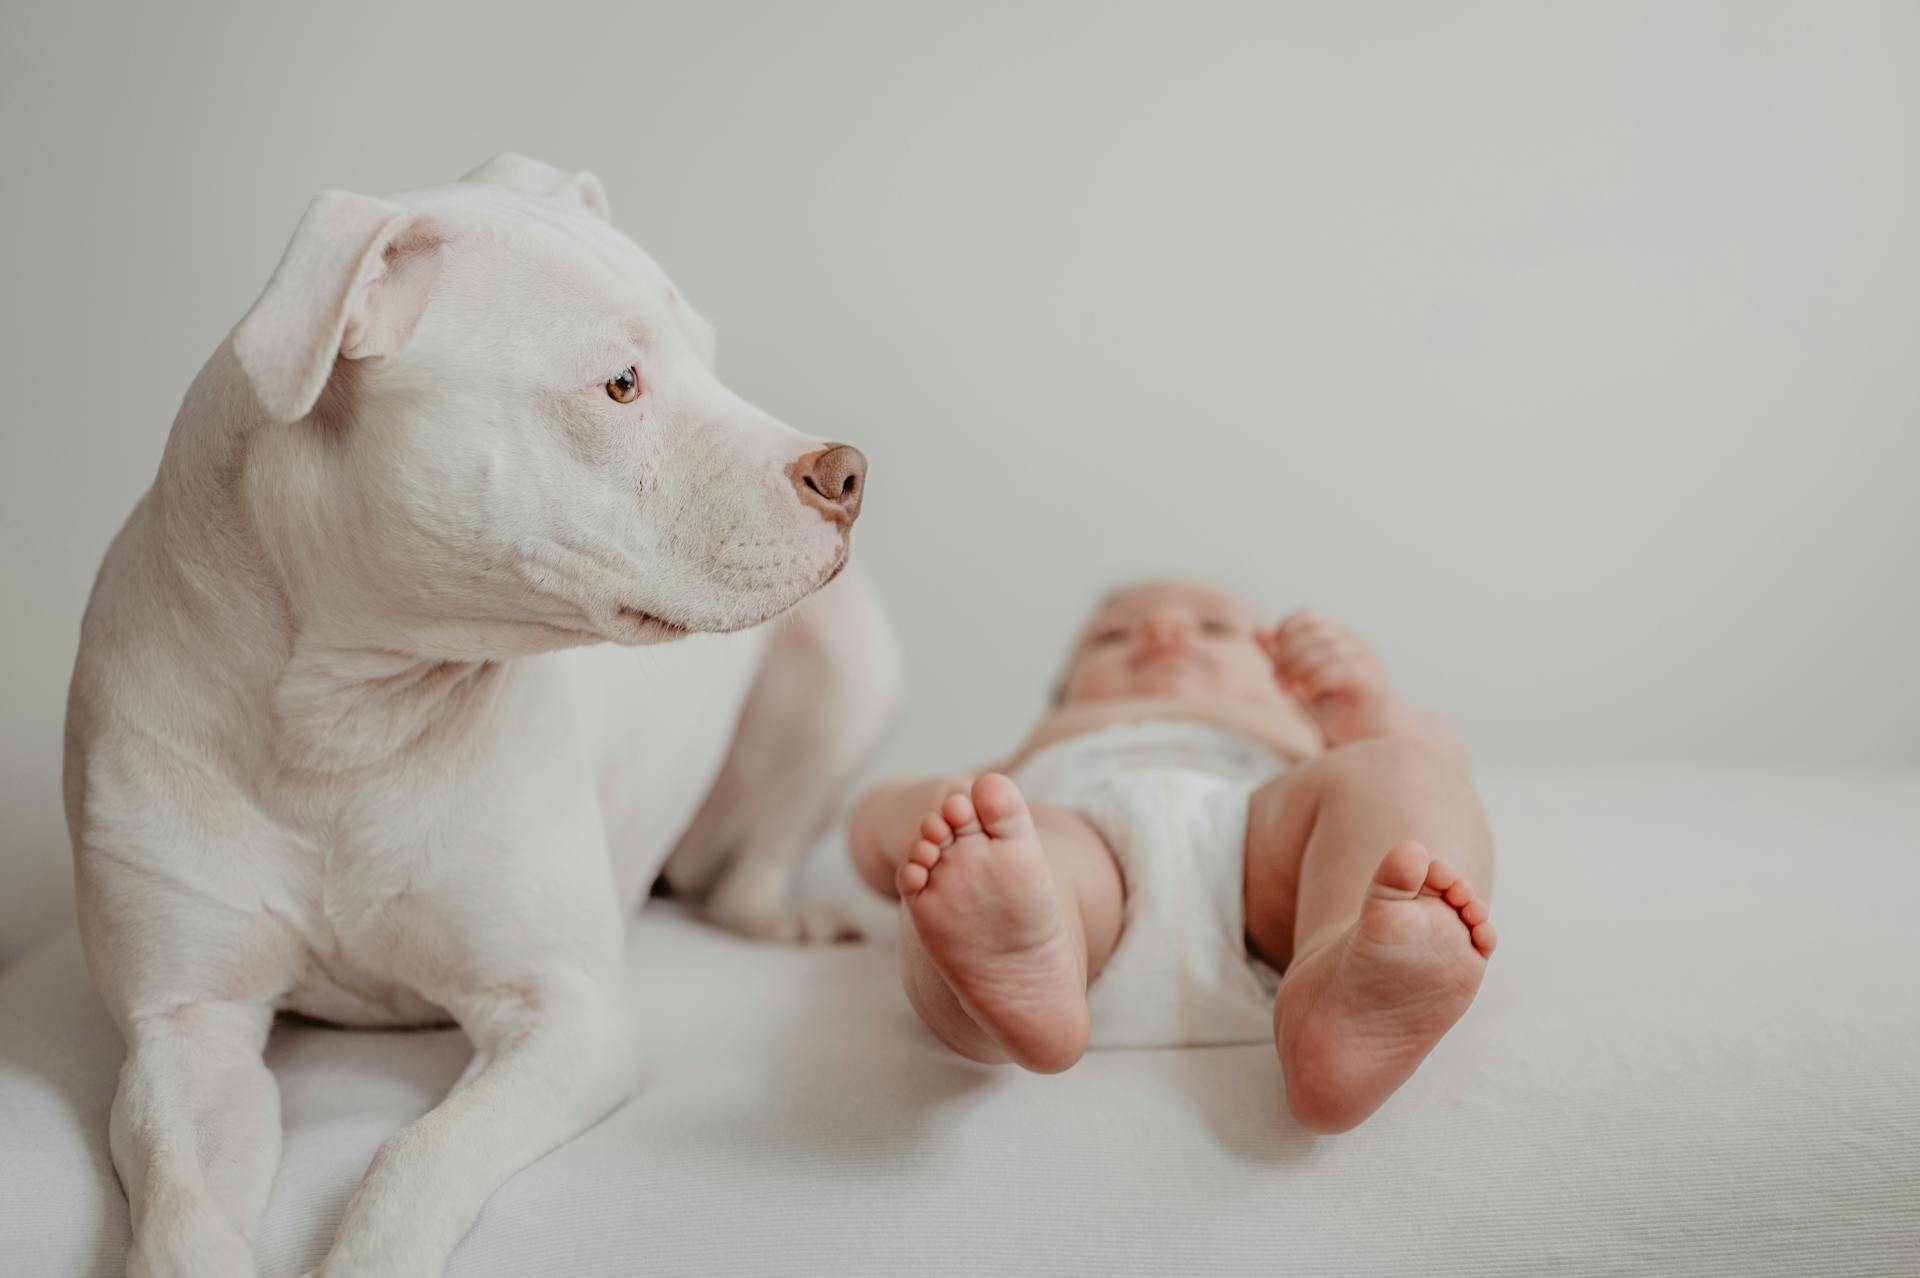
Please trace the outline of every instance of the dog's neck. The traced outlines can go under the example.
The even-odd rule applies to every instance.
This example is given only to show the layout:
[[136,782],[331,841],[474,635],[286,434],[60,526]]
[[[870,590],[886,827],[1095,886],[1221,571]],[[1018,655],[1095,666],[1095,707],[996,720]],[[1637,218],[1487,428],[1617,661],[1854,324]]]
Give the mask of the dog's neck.
[[374,648],[337,646],[303,636],[273,689],[276,755],[281,764],[302,772],[329,774],[391,766],[408,754],[421,754],[485,736],[460,732],[463,724],[485,712],[503,686],[509,663],[500,661],[440,661]]

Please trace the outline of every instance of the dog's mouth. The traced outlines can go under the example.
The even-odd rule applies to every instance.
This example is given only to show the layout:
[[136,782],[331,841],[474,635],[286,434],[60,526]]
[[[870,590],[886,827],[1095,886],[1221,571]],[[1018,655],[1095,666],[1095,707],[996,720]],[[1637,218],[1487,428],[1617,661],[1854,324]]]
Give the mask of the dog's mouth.
[[655,615],[631,607],[621,606],[618,610],[618,615],[632,626],[635,639],[642,640],[661,641],[688,636],[694,632],[690,629]]
[[[619,606],[616,615],[628,625],[632,642],[662,642],[689,636],[696,633],[732,633],[761,625],[791,608],[797,600],[766,612],[729,623],[698,627],[687,626],[630,606]],[[850,557],[844,544],[834,563],[814,585],[808,588],[801,599],[836,579],[847,565]]]

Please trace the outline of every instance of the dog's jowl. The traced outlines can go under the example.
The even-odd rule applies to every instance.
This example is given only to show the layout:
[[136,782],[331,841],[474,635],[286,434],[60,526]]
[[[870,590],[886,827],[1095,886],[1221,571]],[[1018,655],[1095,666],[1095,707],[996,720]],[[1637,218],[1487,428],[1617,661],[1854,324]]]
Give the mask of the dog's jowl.
[[277,1009],[356,1026],[457,1022],[475,1043],[473,1062],[440,1106],[387,1140],[353,1196],[323,1274],[434,1274],[497,1185],[628,1097],[644,1043],[626,999],[623,924],[661,873],[723,925],[764,940],[827,941],[850,931],[836,910],[789,905],[790,875],[891,715],[899,684],[893,640],[864,580],[844,567],[867,481],[865,456],[833,434],[803,435],[732,394],[715,378],[713,333],[650,258],[613,226],[597,179],[504,155],[459,182],[384,199],[328,191],[311,202],[267,287],[187,391],[154,482],[107,553],[87,612],[69,703],[65,780],[84,936],[93,976],[129,1047],[110,1122],[113,1158],[131,1201],[134,1274],[244,1276],[279,1154],[278,1098],[261,1052]]

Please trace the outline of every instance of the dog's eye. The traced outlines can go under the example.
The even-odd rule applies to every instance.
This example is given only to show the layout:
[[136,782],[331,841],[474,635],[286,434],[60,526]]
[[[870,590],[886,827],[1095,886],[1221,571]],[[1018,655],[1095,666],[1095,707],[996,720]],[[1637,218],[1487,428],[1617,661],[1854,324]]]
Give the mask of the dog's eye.
[[623,404],[632,402],[640,394],[640,384],[636,367],[629,366],[606,383],[606,391],[613,400]]

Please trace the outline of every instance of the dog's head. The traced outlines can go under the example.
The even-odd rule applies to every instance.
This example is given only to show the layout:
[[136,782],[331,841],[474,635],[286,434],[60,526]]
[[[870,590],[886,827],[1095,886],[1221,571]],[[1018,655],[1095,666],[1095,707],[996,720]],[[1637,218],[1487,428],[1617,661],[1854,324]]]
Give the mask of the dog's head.
[[506,154],[457,183],[382,200],[330,191],[313,200],[263,296],[232,333],[232,351],[259,404],[243,470],[247,505],[296,607],[444,656],[494,656],[602,638],[633,643],[756,625],[795,604],[841,569],[865,489],[865,460],[857,450],[800,434],[726,390],[713,374],[713,332],[645,253],[609,223],[606,197],[597,179]]

